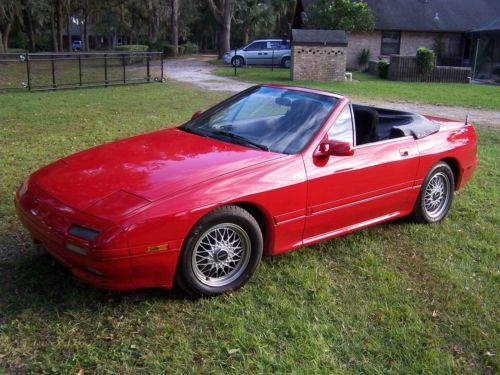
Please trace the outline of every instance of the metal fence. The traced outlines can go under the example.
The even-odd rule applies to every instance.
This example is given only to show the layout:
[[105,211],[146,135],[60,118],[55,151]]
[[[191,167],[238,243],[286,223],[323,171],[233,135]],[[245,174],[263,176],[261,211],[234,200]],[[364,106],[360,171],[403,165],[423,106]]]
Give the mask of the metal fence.
[[104,86],[156,82],[164,82],[163,54],[159,52],[82,52],[80,53],[12,53],[0,54],[0,92],[13,91],[35,91]]

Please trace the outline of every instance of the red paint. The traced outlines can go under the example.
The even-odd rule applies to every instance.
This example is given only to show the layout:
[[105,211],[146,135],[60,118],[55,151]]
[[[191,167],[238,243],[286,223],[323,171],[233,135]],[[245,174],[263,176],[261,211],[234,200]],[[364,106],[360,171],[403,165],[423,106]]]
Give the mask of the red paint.
[[[420,185],[433,164],[444,159],[453,164],[457,175],[457,188],[461,188],[470,179],[477,162],[475,132],[473,126],[438,118],[428,118],[441,124],[439,132],[419,140],[405,137],[355,147],[351,150],[340,144],[338,154],[323,152],[318,156],[318,148],[325,139],[327,131],[349,99],[341,98],[338,106],[309,145],[298,155],[285,155],[253,149],[187,133],[176,129],[161,130],[96,147],[64,158],[37,171],[29,178],[27,192],[21,197],[16,193],[16,207],[21,220],[31,233],[56,259],[69,268],[75,277],[97,287],[120,290],[151,287],[171,288],[182,243],[192,226],[204,215],[218,206],[231,203],[251,205],[262,214],[266,240],[265,254],[273,255],[409,214],[416,201]],[[100,235],[90,242],[71,236],[68,232],[72,223],[99,231]],[[65,248],[65,242],[87,249],[87,256],[72,253]],[[287,87],[293,89],[335,96],[339,95],[308,89]],[[167,250],[147,251],[149,247],[168,244]],[[104,276],[94,275],[88,268],[101,272]]]

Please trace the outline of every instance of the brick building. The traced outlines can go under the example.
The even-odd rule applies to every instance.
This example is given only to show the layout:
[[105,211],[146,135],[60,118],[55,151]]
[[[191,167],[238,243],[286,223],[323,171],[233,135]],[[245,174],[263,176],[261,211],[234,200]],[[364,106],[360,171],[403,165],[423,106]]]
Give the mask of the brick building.
[[[370,33],[348,33],[347,62],[347,69],[358,69],[358,57],[363,49],[369,49],[371,60],[396,54],[403,55],[415,55],[417,47],[426,47],[435,51],[440,65],[472,66],[474,62],[474,50],[475,46],[473,36],[470,32],[500,16],[500,0],[364,0],[369,6],[375,18],[375,30]],[[315,28],[307,22],[307,10],[309,6],[315,4],[318,0],[298,0],[292,28]]]
[[318,30],[294,29],[292,32],[292,53],[291,76],[291,80],[324,81],[343,81],[345,76],[346,66],[346,55],[347,39],[345,31],[341,30]]

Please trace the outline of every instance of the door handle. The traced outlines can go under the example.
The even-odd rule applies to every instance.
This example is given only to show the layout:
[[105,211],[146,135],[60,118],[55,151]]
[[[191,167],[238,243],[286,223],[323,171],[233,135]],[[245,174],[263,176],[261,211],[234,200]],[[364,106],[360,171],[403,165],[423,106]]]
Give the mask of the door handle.
[[405,157],[409,156],[410,152],[409,148],[400,148],[399,151],[400,156]]

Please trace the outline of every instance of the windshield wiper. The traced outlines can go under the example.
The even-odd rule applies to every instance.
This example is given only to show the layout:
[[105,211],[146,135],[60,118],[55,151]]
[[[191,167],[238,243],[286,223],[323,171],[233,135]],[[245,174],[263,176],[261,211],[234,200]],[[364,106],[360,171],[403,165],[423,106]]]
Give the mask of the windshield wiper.
[[253,146],[253,147],[267,151],[269,151],[269,147],[264,145],[259,144],[248,139],[244,137],[234,133],[222,131],[220,130],[214,130],[209,132],[209,134],[214,135],[224,136],[245,144]]

